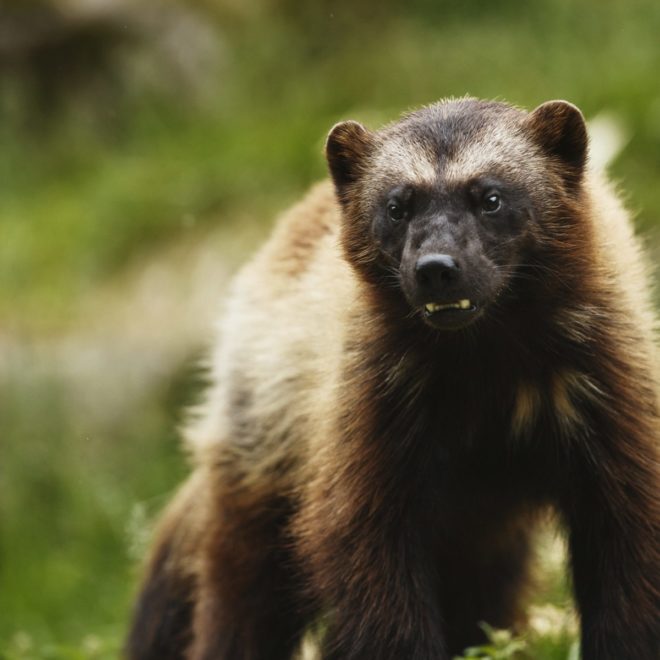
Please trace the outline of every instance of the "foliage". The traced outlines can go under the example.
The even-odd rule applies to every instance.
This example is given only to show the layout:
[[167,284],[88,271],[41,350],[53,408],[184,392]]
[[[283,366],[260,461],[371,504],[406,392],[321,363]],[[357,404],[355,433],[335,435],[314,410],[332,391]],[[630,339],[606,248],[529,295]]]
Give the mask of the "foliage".
[[114,660],[119,656],[120,646],[114,642],[109,642],[93,635],[88,635],[77,645],[47,644],[39,645],[26,632],[17,632],[8,643],[2,656],[4,660],[33,660],[37,658],[45,660]]
[[488,643],[477,647],[471,647],[466,649],[462,656],[455,658],[455,660],[465,660],[469,658],[479,658],[485,660],[504,660],[519,656],[519,652],[527,648],[527,643],[521,638],[517,638],[509,630],[497,630],[482,622],[481,627],[484,631],[488,639]]

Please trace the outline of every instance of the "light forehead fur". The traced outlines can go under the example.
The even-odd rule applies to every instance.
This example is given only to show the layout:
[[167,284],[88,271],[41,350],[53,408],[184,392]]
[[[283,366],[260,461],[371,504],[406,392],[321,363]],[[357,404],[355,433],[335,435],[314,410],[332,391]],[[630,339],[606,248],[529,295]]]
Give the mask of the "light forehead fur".
[[383,141],[380,147],[374,155],[373,164],[376,171],[382,174],[385,178],[402,180],[410,184],[422,186],[430,186],[436,182],[438,175],[438,166],[437,159],[432,149],[427,145],[406,135],[402,134]]
[[540,185],[546,168],[540,151],[524,130],[523,122],[527,114],[507,104],[466,99],[441,102],[411,113],[380,131],[378,145],[373,154],[371,164],[374,172],[384,179],[429,186],[439,183],[454,185],[468,182],[478,177],[496,173],[510,178],[521,179],[531,186]]
[[486,176],[494,172],[512,178],[523,179],[534,185],[541,182],[538,173],[546,170],[538,151],[524,135],[523,131],[509,125],[495,123],[483,129],[480,134],[465,142],[461,148],[447,162],[443,169],[442,177],[449,184],[457,184],[469,181],[480,176]]

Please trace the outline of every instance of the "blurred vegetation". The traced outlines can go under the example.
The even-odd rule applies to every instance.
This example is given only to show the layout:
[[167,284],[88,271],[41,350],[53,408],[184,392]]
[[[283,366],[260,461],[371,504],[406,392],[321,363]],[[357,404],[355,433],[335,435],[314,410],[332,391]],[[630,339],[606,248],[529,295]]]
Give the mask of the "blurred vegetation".
[[[202,243],[216,229],[240,234],[249,225],[264,233],[275,215],[325,172],[321,149],[326,132],[335,121],[351,117],[376,125],[394,118],[403,110],[450,95],[496,96],[529,108],[549,98],[568,98],[590,116],[604,110],[615,114],[631,134],[631,142],[613,167],[644,230],[654,236],[660,217],[660,89],[656,83],[660,64],[660,4],[655,0],[540,0],[536,1],[414,0],[408,2],[353,0],[198,0],[180,1],[5,0],[0,6],[0,424],[0,652],[9,657],[114,657],[120,644],[148,525],[186,470],[175,440],[180,411],[200,387],[189,357],[198,355],[205,328],[179,352],[154,354],[150,339],[176,330],[174,319],[149,329],[142,344],[119,353],[112,310],[94,306],[94,325],[107,327],[100,344],[94,375],[69,363],[86,356],[90,303],[110,288],[119,300],[129,295],[130,274],[174,245]],[[143,361],[158,374],[138,397],[117,398],[115,390],[131,391],[132,373],[119,370],[122,359],[139,371]],[[530,641],[532,658],[565,658],[571,641],[546,638]],[[553,583],[540,598],[562,605],[566,591]],[[217,259],[236,263],[230,242],[220,239]],[[129,318],[136,327],[144,321],[139,312]]]

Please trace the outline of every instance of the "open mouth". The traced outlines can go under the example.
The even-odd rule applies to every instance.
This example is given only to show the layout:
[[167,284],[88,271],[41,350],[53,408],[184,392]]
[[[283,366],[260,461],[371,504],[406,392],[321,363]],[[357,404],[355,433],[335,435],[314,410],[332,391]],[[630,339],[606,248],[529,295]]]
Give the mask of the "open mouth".
[[430,315],[440,311],[452,309],[467,310],[472,310],[476,308],[469,299],[462,299],[454,302],[444,303],[438,303],[430,302],[425,304],[424,307],[425,313]]
[[446,303],[434,302],[424,303],[422,312],[425,321],[436,328],[445,329],[458,329],[467,325],[478,316],[478,309],[476,304],[469,299],[462,299]]

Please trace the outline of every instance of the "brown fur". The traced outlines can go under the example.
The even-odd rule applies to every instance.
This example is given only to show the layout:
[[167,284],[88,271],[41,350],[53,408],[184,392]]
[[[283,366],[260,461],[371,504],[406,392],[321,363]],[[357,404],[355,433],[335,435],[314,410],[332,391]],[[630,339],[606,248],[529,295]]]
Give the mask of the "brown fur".
[[[660,501],[658,485],[658,396],[653,319],[643,261],[624,209],[597,174],[584,169],[586,137],[579,113],[567,104],[546,104],[531,115],[503,105],[466,100],[437,104],[373,134],[354,122],[335,127],[327,147],[336,192],[324,182],[282,219],[271,239],[237,278],[228,305],[207,402],[187,436],[196,464],[194,476],[163,524],[138,608],[127,653],[130,658],[281,659],[292,657],[305,630],[321,620],[323,659],[441,660],[480,640],[479,621],[499,627],[522,626],[533,524],[550,505],[558,512],[567,529],[585,660],[656,660],[660,646]],[[442,164],[442,180],[450,188],[491,167],[521,183],[542,213],[523,237],[532,259],[520,265],[519,278],[497,292],[497,304],[465,331],[445,332],[428,327],[411,311],[366,228],[384,179],[405,177],[430,190],[439,174],[426,133],[439,124],[453,137]]]

